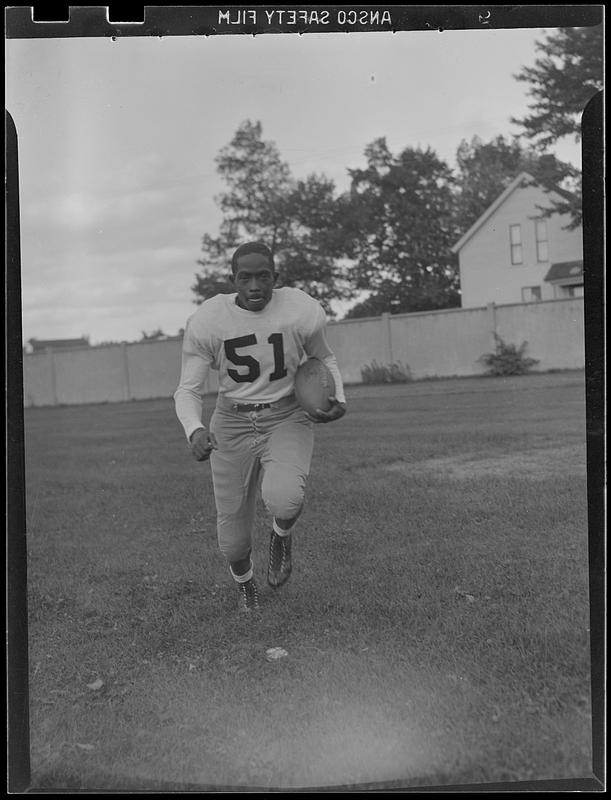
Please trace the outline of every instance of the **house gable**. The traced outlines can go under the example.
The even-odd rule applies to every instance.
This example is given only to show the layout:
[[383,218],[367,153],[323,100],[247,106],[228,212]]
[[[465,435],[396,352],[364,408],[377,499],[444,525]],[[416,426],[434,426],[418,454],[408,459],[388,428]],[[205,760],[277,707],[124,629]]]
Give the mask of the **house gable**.
[[581,229],[567,230],[568,216],[557,214],[543,216],[542,208],[549,207],[550,194],[527,173],[518,175],[452,248],[459,258],[461,289],[461,306],[466,307],[480,306],[492,302],[499,304],[551,299],[560,296],[555,285],[544,279],[552,264],[582,260]]
[[532,183],[534,180],[532,176],[526,172],[522,172],[515,178],[488,208],[463,235],[455,245],[451,249],[453,253],[458,253],[471,238],[493,215],[496,211],[517,188],[528,183]]

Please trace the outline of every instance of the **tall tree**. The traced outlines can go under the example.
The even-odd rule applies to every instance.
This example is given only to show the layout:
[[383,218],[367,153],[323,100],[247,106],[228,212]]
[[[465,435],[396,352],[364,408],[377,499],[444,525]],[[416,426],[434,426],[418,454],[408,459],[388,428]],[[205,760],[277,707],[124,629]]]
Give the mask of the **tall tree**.
[[459,305],[457,264],[449,249],[459,236],[455,218],[455,202],[452,173],[430,148],[426,150],[407,148],[397,156],[391,153],[383,137],[372,142],[365,150],[367,168],[349,170],[351,177],[350,204],[351,218],[345,227],[348,254],[355,260],[354,275],[357,290],[370,290],[370,295],[347,313],[348,318],[386,312],[395,313],[445,308]]
[[260,122],[245,121],[238,129],[229,145],[222,149],[216,159],[218,173],[227,185],[228,191],[216,198],[224,216],[221,226],[221,242],[224,238],[230,247],[237,246],[240,238],[262,236],[268,240],[273,250],[286,223],[283,211],[283,199],[293,186],[288,164],[281,160],[276,143],[262,140],[262,127]]
[[[512,118],[512,122],[522,127],[522,134],[538,152],[543,152],[560,140],[568,136],[579,142],[581,135],[581,116],[586,105],[593,96],[603,89],[604,81],[603,48],[603,26],[599,25],[585,28],[565,28],[554,32],[535,46],[541,54],[532,67],[524,67],[514,78],[529,84],[529,94],[533,101],[529,106],[531,113],[523,118]],[[563,164],[564,188],[568,190],[561,200],[552,199],[546,213],[559,213],[568,214],[570,218],[568,229],[579,227],[582,220],[582,195],[580,170],[569,164]]]
[[341,204],[335,196],[335,184],[323,176],[309,175],[305,180],[294,180],[288,165],[281,158],[275,142],[263,140],[261,122],[246,121],[239,127],[230,144],[222,149],[216,159],[217,169],[228,190],[215,199],[223,215],[218,237],[206,233],[202,239],[203,257],[198,262],[203,268],[192,287],[198,303],[220,292],[233,292],[233,287],[228,278],[230,254],[240,242],[252,239],[263,240],[274,253],[281,284],[301,288],[322,302],[329,314],[333,315],[332,300],[350,297],[352,290],[340,261],[343,250],[341,242],[339,219]]
[[521,119],[512,118],[512,122],[522,127],[524,136],[543,152],[565,136],[573,136],[578,142],[581,135],[581,115],[589,100],[603,88],[603,34],[602,25],[584,28],[565,28],[548,35],[546,39],[536,43],[536,49],[542,54],[532,67],[524,67],[514,78],[530,85],[528,93],[534,101],[528,106],[532,113]]

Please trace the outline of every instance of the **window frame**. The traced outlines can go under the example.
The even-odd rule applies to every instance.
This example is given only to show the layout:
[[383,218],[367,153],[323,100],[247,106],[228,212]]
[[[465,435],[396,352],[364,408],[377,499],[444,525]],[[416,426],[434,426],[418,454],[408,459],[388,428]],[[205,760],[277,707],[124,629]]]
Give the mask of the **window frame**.
[[[521,286],[521,295],[523,303],[532,302],[540,302],[542,299],[542,293],[540,285],[536,285],[532,286]],[[538,297],[531,296],[530,298],[526,299],[524,295],[526,289],[532,294],[535,289],[538,294]]]
[[[549,261],[549,240],[547,220],[542,218],[534,219],[535,231],[536,257],[538,263],[544,263]],[[539,232],[540,226],[543,226],[545,237],[540,239]],[[545,256],[541,258],[541,250],[544,245]]]
[[[522,228],[521,224],[517,223],[509,225],[510,260],[512,266],[517,265],[521,265],[524,263],[523,252]],[[514,241],[513,233],[516,229],[518,233],[518,241]]]
[[561,286],[562,291],[561,296],[567,298],[578,298],[584,296],[584,284],[569,284]]

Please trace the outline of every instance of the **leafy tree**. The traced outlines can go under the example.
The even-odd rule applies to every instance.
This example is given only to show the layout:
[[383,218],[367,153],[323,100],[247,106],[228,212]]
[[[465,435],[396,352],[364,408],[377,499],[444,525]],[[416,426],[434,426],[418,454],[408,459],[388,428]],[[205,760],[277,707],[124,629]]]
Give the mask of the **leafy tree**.
[[[220,267],[214,269],[208,268],[204,268],[200,273],[195,275],[195,283],[192,287],[192,291],[196,294],[198,304],[209,298],[219,294],[227,294],[235,292],[235,288],[229,279],[230,269],[226,266],[223,272],[220,271]],[[204,264],[205,262],[201,260],[197,263]]]
[[461,233],[468,230],[520,172],[525,171],[531,174],[546,190],[559,192],[563,200],[557,200],[553,208],[550,205],[549,211],[560,211],[559,203],[569,203],[573,197],[559,188],[571,173],[571,167],[548,154],[541,154],[530,149],[526,149],[517,136],[510,140],[500,135],[486,143],[476,136],[469,142],[463,139],[456,153],[458,194],[457,195],[457,223]]
[[284,206],[287,224],[276,263],[282,284],[301,288],[320,301],[332,317],[335,313],[330,305],[331,301],[347,299],[355,295],[347,266],[344,260],[345,248],[345,237],[343,226],[347,208],[346,199],[335,197],[335,184],[324,176],[310,175],[304,180],[299,180],[285,199]]
[[530,160],[516,140],[508,141],[501,135],[486,144],[476,135],[470,142],[463,140],[458,147],[456,154],[458,190],[457,221],[461,233],[465,232],[495,200],[507,186],[521,171],[530,169]]
[[265,242],[274,254],[281,284],[301,288],[322,302],[332,316],[331,300],[351,297],[352,291],[340,261],[342,251],[339,216],[342,204],[336,199],[334,183],[323,176],[310,175],[304,180],[294,180],[288,166],[281,158],[275,143],[263,140],[261,122],[246,121],[239,127],[230,144],[222,149],[216,159],[219,174],[228,188],[216,200],[223,214],[218,236],[204,235],[202,241],[203,258],[198,261],[203,268],[192,288],[198,303],[218,293],[235,291],[229,280],[231,252],[243,241],[256,239]]
[[344,228],[347,239],[347,254],[355,260],[354,277],[356,290],[370,290],[371,295],[348,311],[347,318],[374,315],[387,311],[394,313],[446,308],[459,305],[458,272],[456,260],[449,249],[459,236],[456,220],[452,173],[446,164],[438,159],[434,151],[408,148],[396,156],[391,153],[384,138],[379,138],[365,149],[366,169],[351,169],[350,216]]
[[141,341],[154,341],[162,339],[167,338],[165,333],[163,332],[161,328],[159,328],[149,333],[141,330],[142,336]]

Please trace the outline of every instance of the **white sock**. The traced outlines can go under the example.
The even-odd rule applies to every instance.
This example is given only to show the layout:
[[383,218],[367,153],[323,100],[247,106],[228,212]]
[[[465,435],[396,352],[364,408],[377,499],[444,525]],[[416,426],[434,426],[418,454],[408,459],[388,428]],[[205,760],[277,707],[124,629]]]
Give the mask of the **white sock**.
[[274,517],[272,525],[274,532],[281,537],[285,537],[289,535],[295,526],[296,522],[288,529],[283,529],[278,526]]
[[243,575],[237,575],[232,571],[231,565],[229,568],[232,576],[236,582],[240,583],[244,583],[252,579],[253,575],[253,567],[251,561],[251,565],[248,571]]

